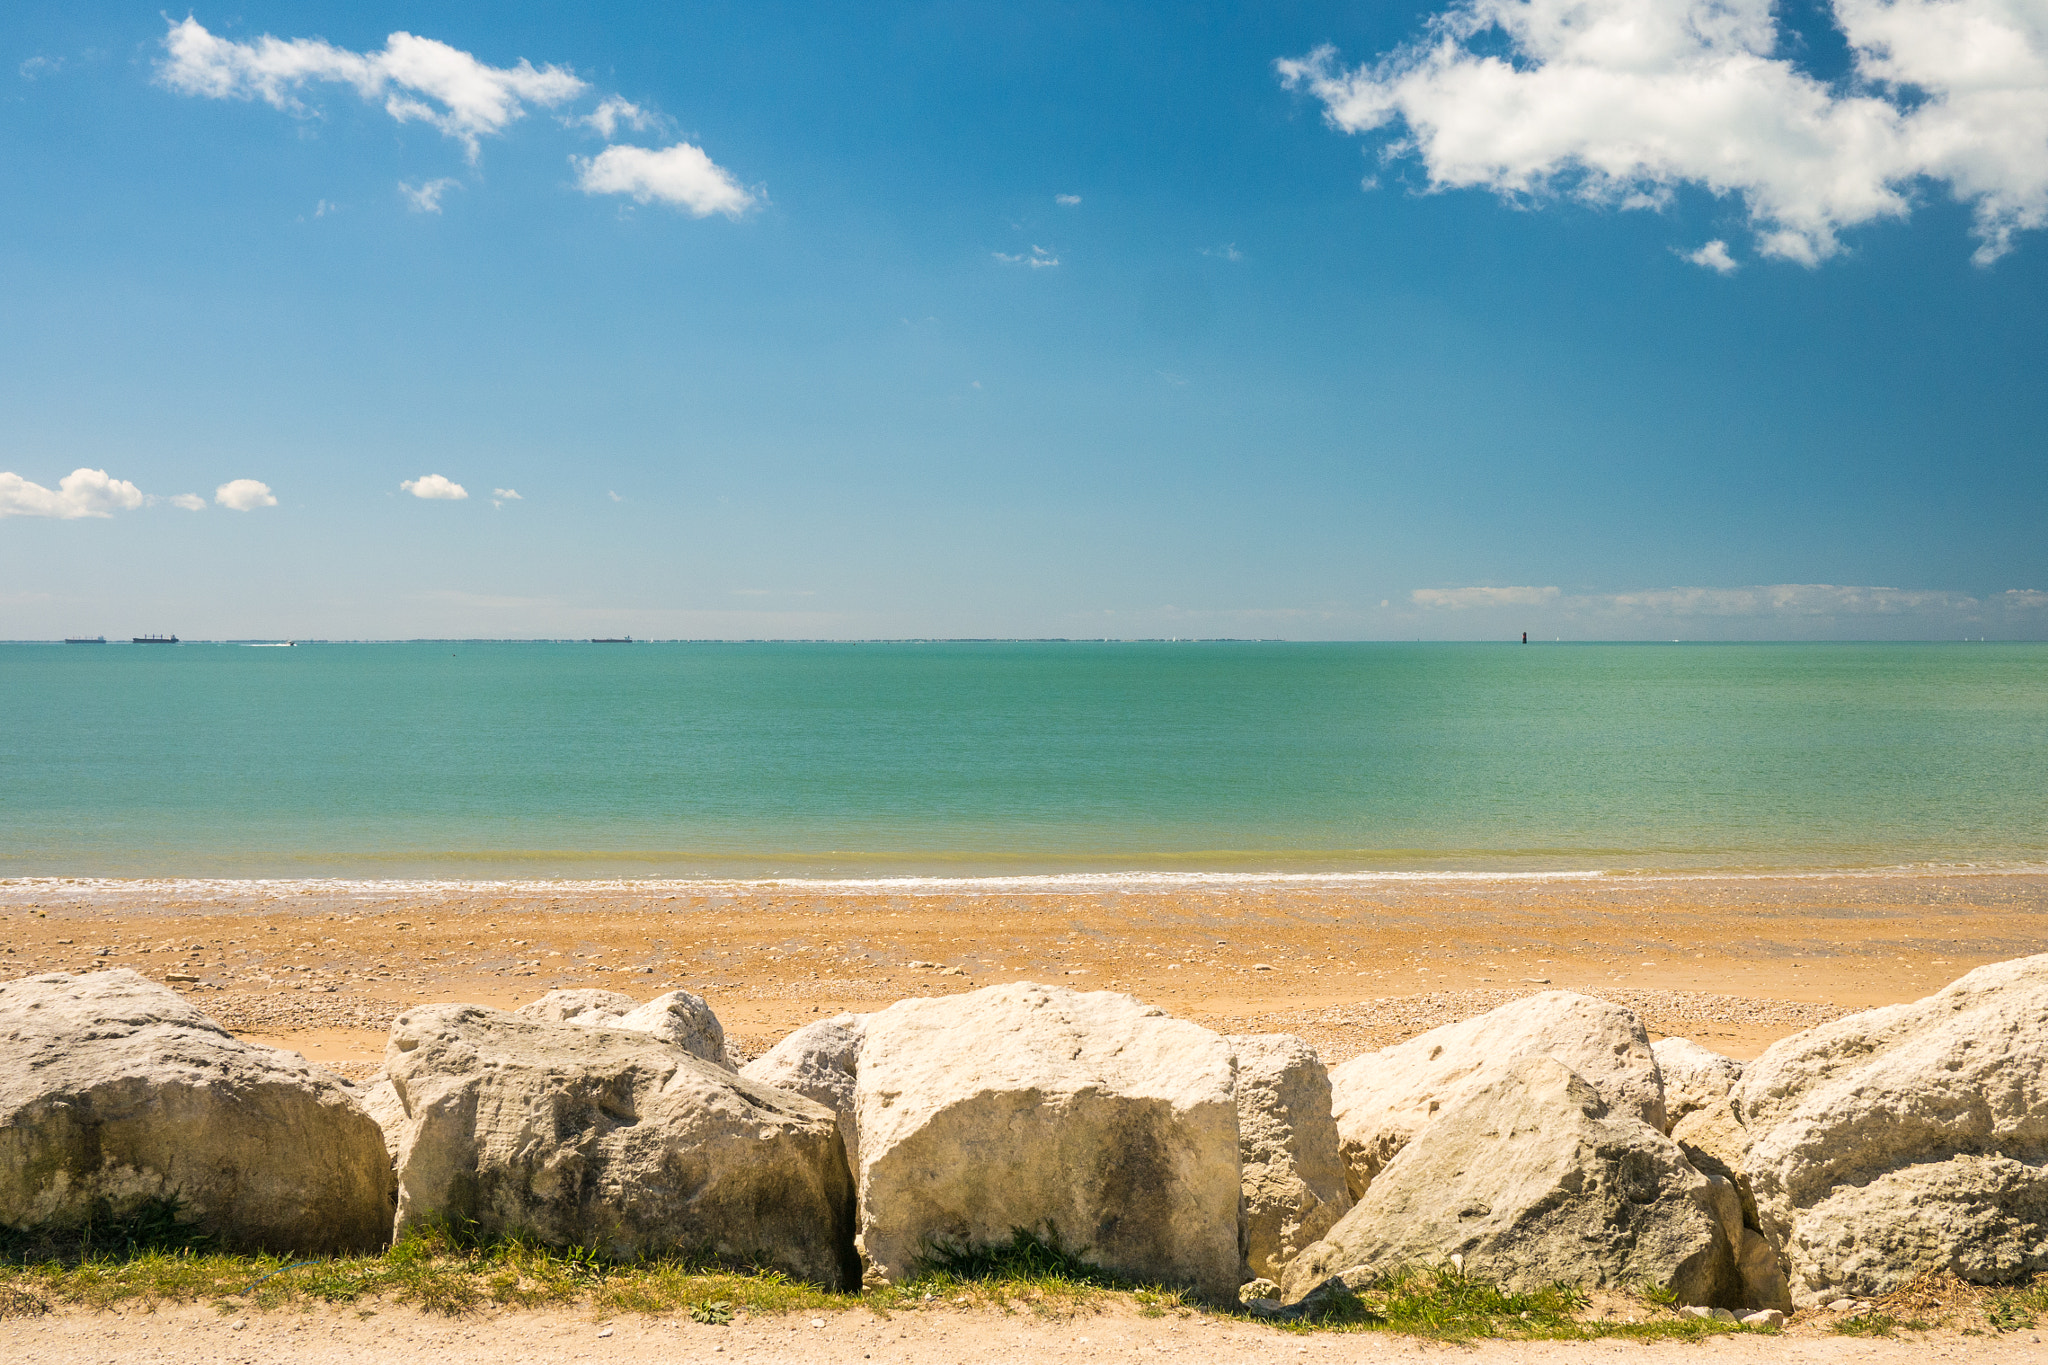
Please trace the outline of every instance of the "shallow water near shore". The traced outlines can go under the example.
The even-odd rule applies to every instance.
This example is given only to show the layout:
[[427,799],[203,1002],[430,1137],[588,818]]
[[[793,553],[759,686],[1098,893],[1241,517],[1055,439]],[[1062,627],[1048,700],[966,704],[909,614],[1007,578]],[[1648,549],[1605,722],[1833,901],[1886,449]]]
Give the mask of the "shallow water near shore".
[[1312,645],[1241,643],[733,644],[593,645],[426,642],[295,648],[0,645],[0,875],[27,876],[511,879],[896,878],[1333,878],[1468,874],[2027,867],[2048,862],[2048,645]]

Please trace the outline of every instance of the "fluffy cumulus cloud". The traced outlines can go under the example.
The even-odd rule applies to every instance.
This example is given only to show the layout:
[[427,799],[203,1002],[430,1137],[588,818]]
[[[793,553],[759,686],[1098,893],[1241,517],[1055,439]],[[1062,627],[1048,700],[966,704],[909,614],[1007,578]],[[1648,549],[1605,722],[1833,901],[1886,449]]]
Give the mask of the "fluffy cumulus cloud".
[[[2048,10],[2040,0],[1833,0],[1833,17],[1849,47],[1852,69],[1845,82],[1824,82],[1789,58],[1769,0],[1464,0],[1431,20],[1427,35],[1366,65],[1347,69],[1329,47],[1277,64],[1284,82],[1314,94],[1334,127],[1351,133],[1391,130],[1383,155],[1418,160],[1432,189],[1480,188],[1523,201],[1562,195],[1626,208],[1662,206],[1680,186],[1695,185],[1744,205],[1761,255],[1813,265],[1840,251],[1843,230],[1878,220],[1904,218],[1923,189],[1941,189],[1972,209],[1981,265],[2011,250],[2015,233],[2048,225]],[[1726,271],[1726,247],[1690,257],[1706,268]]]
[[400,488],[418,498],[430,500],[462,500],[470,496],[464,487],[437,473],[401,482]]
[[298,94],[311,83],[347,85],[365,100],[380,101],[394,120],[423,122],[462,142],[473,160],[481,137],[498,134],[524,114],[527,103],[553,108],[582,94],[589,87],[571,72],[556,66],[535,67],[523,59],[514,67],[493,67],[450,45],[401,31],[390,34],[382,51],[358,53],[315,39],[282,40],[266,35],[246,43],[220,38],[189,17],[171,25],[158,71],[164,85],[181,93],[212,98],[258,99],[295,115],[307,112]]
[[166,501],[172,506],[181,510],[197,512],[204,510],[207,505],[206,501],[201,495],[186,493],[169,496]]
[[215,502],[231,510],[244,512],[277,505],[277,499],[268,485],[255,479],[237,478],[219,485],[215,493]]
[[66,519],[110,517],[114,512],[141,508],[147,499],[134,483],[112,477],[104,470],[81,467],[60,479],[55,490],[38,484],[12,472],[0,471],[0,517],[19,516]]
[[[203,98],[257,100],[299,117],[312,114],[304,98],[311,86],[330,85],[348,88],[402,122],[424,122],[462,143],[471,162],[476,161],[482,137],[500,135],[533,106],[555,109],[592,92],[590,86],[567,68],[521,60],[514,66],[494,67],[451,45],[401,31],[390,34],[382,51],[356,52],[316,38],[282,39],[267,35],[246,42],[220,37],[190,17],[170,24],[156,75],[165,88]],[[593,157],[573,157],[579,187],[589,194],[624,194],[642,203],[662,202],[701,218],[717,212],[737,218],[761,199],[694,144],[680,143],[662,149],[612,144]],[[590,129],[608,142],[623,128],[644,132],[660,127],[660,117],[622,97],[610,94],[586,115],[562,117],[563,124]],[[459,183],[446,178],[399,185],[402,196],[415,212],[441,213],[443,195]]]
[[731,174],[714,163],[702,149],[686,142],[659,150],[627,145],[613,145],[591,158],[572,157],[579,187],[587,194],[622,194],[644,204],[657,201],[701,218],[717,212],[736,219],[759,201],[756,193],[742,186]]

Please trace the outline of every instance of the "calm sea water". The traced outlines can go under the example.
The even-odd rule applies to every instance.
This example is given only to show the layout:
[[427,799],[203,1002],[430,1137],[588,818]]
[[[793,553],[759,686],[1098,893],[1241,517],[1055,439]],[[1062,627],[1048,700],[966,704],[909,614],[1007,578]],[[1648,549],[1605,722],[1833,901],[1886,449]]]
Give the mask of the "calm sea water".
[[2048,860],[2048,645],[1326,645],[1192,644],[582,645],[425,643],[294,647],[0,645],[0,871],[8,875],[323,876],[843,876],[1144,870],[1243,871],[1834,868],[1926,863],[2037,864]]

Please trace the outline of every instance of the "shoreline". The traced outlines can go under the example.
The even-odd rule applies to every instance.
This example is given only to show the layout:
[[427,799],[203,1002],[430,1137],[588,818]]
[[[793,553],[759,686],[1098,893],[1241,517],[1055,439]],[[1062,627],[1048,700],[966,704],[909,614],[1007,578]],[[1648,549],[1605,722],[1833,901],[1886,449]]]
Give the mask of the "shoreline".
[[1579,868],[1543,870],[1375,870],[1340,872],[1113,871],[1010,874],[914,874],[859,876],[370,877],[74,876],[51,874],[0,876],[0,906],[27,895],[206,896],[335,894],[377,897],[401,894],[727,894],[780,891],[849,895],[871,894],[950,895],[966,893],[1049,895],[1117,891],[1230,890],[1362,890],[1385,886],[1495,886],[1594,883],[1605,886],[1727,882],[1732,883],[1931,880],[2048,877],[2048,863],[1919,863],[1857,867],[1706,869]]
[[1638,1011],[1654,1034],[1681,1034],[1738,1058],[1838,1014],[1923,997],[1976,965],[2048,950],[2048,871],[1950,869],[1876,874],[1385,877],[1336,884],[1247,880],[1109,882],[493,881],[7,879],[0,882],[0,977],[125,966],[174,985],[234,1031],[362,1077],[379,1068],[391,1017],[412,1005],[451,999],[509,1009],[557,988],[603,987],[644,999],[677,987],[705,996],[739,1049],[753,1054],[817,1017],[1021,979],[1122,992],[1222,1032],[1298,1032],[1332,1063],[1538,991],[1563,989],[1604,996]]

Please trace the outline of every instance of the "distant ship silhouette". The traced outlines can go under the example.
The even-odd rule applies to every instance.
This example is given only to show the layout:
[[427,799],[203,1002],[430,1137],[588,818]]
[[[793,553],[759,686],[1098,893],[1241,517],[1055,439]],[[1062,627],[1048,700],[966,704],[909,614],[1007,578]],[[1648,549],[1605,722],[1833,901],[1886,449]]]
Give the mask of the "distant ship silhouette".
[[176,635],[149,635],[132,637],[132,644],[176,644],[181,643]]

